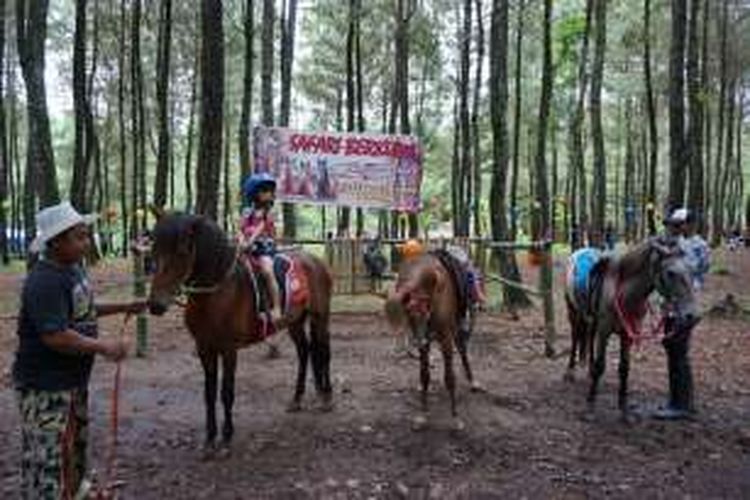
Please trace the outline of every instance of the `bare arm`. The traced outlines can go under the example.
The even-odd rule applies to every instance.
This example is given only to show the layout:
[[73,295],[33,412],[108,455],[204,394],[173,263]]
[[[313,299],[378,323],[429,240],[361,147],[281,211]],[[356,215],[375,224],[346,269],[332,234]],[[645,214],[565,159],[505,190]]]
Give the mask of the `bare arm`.
[[116,361],[122,359],[126,354],[126,345],[121,341],[110,341],[92,338],[84,336],[71,329],[42,335],[42,342],[48,347],[56,351],[64,353],[101,354],[108,358]]
[[117,314],[137,314],[143,311],[146,307],[146,300],[136,300],[128,303],[112,304],[96,304],[96,314],[100,317]]

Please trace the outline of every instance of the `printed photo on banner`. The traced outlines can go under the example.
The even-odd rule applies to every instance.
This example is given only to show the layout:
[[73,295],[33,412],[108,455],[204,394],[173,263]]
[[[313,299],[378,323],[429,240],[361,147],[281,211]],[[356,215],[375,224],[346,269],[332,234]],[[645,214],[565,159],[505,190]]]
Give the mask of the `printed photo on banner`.
[[303,132],[284,128],[256,127],[253,134],[254,163],[256,171],[271,173],[277,180],[277,195],[280,200],[288,202],[341,205],[368,208],[378,208],[415,213],[421,209],[420,189],[422,177],[422,150],[417,138],[405,136],[346,133],[325,133]]

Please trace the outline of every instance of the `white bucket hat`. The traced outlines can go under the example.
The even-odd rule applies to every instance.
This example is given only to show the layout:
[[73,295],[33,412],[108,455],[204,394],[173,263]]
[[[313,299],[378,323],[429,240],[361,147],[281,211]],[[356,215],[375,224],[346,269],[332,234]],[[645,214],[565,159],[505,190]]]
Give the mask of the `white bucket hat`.
[[69,202],[65,201],[57,205],[51,206],[43,209],[36,214],[37,237],[31,242],[30,251],[37,252],[43,250],[45,244],[57,236],[74,227],[81,224],[89,225],[94,223],[97,219],[97,215],[83,215],[77,212]]

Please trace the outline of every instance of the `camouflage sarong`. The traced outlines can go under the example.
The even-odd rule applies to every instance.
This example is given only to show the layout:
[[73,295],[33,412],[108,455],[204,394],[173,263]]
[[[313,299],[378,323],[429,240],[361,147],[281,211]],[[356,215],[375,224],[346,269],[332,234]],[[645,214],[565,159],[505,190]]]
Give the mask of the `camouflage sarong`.
[[17,393],[22,425],[22,457],[21,498],[30,500],[45,499],[53,500],[74,498],[86,471],[86,453],[88,420],[87,415],[88,395],[85,389],[61,391],[47,391],[27,389],[20,389]]

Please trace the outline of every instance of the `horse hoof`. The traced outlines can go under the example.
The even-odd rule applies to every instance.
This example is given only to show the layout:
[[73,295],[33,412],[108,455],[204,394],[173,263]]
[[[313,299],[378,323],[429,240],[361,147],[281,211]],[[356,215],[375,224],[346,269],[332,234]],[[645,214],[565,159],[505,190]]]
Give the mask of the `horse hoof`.
[[216,451],[215,456],[218,459],[225,459],[231,456],[231,446],[230,442],[226,441],[221,444]]
[[472,381],[471,384],[470,388],[470,392],[475,393],[482,393],[486,392],[484,387],[478,382],[476,381]]
[[419,431],[423,430],[426,426],[427,424],[427,420],[426,416],[422,415],[417,415],[419,416],[414,417],[412,421],[412,429],[415,431]]
[[215,442],[209,441],[204,444],[201,453],[201,461],[209,461],[215,458],[216,453],[217,449]]
[[266,355],[266,359],[271,360],[275,360],[280,358],[281,356],[280,350],[278,346],[273,344],[268,344],[268,347]]
[[322,396],[320,399],[319,410],[324,413],[328,413],[333,411],[334,407],[333,401],[330,396]]
[[287,406],[286,411],[289,413],[296,413],[301,411],[302,410],[302,406],[301,402],[297,400],[292,400]]

